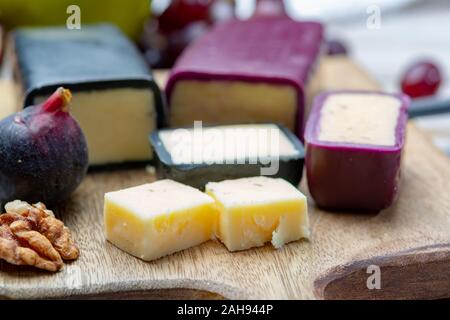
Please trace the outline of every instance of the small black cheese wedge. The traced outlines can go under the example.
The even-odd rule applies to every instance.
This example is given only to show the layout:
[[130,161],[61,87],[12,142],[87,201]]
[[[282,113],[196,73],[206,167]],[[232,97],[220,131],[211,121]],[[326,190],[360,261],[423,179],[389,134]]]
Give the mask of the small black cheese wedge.
[[153,158],[152,151],[148,144],[147,138],[150,133],[164,124],[164,112],[161,94],[145,62],[133,44],[116,28],[107,24],[84,26],[81,30],[69,30],[64,27],[38,28],[28,28],[17,30],[14,36],[15,53],[17,58],[16,75],[22,86],[25,99],[24,107],[33,105],[42,101],[58,87],[62,86],[70,89],[73,93],[72,114],[78,120],[87,140],[89,151],[89,162],[91,166],[132,162],[145,162]]
[[272,177],[280,177],[297,186],[301,180],[304,161],[304,149],[302,144],[294,134],[286,128],[273,123],[212,126],[203,127],[197,123],[194,127],[186,128],[165,129],[153,132],[149,138],[155,151],[155,160],[157,168],[157,175],[161,178],[168,178],[201,189],[209,182],[216,182],[231,179],[264,175]]

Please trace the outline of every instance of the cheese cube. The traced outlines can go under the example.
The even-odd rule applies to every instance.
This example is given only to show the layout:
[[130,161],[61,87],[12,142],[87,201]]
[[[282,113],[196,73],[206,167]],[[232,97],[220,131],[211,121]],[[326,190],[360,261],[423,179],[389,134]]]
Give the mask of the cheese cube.
[[299,190],[283,179],[263,177],[255,177],[232,180],[228,180],[216,183],[207,183],[206,192],[214,198],[219,212],[217,235],[230,251],[244,250],[253,247],[262,246],[270,240],[275,248],[279,248],[289,242],[309,237],[309,226],[307,210],[307,199]]
[[207,195],[194,188],[169,180],[161,180],[156,182],[113,192],[105,193],[104,218],[106,238],[119,248],[135,256],[147,261],[159,258],[172,253],[200,244],[211,239],[214,233],[214,227],[217,216],[213,199]]

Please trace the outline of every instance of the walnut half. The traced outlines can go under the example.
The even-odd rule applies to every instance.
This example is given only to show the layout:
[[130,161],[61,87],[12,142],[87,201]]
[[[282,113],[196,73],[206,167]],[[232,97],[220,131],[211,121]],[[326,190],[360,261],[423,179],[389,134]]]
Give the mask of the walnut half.
[[39,203],[31,205],[23,201],[16,200],[5,205],[6,213],[0,215],[0,259],[3,259],[12,264],[19,265],[28,265],[43,269],[50,271],[59,271],[63,266],[63,260],[73,260],[78,258],[79,254],[79,249],[73,240],[69,229],[60,220],[56,219],[52,211],[47,209],[43,203]]

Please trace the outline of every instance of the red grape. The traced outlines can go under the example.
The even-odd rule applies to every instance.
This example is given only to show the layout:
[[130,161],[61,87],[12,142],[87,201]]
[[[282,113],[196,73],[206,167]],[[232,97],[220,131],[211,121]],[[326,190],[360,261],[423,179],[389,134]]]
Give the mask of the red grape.
[[160,30],[164,32],[170,32],[175,30],[179,30],[185,27],[189,24],[196,21],[201,21],[210,22],[210,7],[214,0],[173,0],[169,6],[158,18]]
[[232,18],[234,14],[235,5],[234,0],[173,0],[165,11],[155,19],[149,20],[146,24],[139,43],[141,48],[148,63],[155,68],[170,68],[181,53],[189,44],[203,34],[216,22],[223,21]]
[[330,40],[326,42],[326,46],[327,54],[330,55],[347,55],[348,53],[348,51],[345,45],[341,42],[337,40]]
[[402,91],[406,94],[413,98],[423,97],[428,96],[434,95],[437,91],[442,81],[441,74],[438,67],[431,62],[427,61],[419,61],[408,68],[403,76],[401,83]]

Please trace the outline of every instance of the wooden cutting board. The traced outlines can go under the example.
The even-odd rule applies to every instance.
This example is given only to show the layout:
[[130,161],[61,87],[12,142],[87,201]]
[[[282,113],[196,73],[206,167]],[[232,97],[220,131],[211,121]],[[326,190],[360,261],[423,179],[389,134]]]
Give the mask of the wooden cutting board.
[[[411,123],[408,128],[408,133],[399,198],[392,207],[376,215],[325,212],[315,208],[311,198],[309,207],[312,235],[310,241],[301,241],[289,244],[279,251],[268,246],[237,253],[229,253],[221,243],[212,241],[152,262],[144,262],[116,248],[104,239],[102,215],[103,197],[104,192],[137,185],[155,180],[151,170],[141,169],[90,173],[67,205],[56,211],[71,229],[81,248],[81,255],[78,260],[67,265],[56,274],[0,263],[0,297],[5,298],[216,298],[269,299],[402,298],[439,298],[450,297],[450,160],[431,145],[430,140]],[[321,65],[320,72],[324,89],[346,88],[378,89],[378,85],[350,61],[344,58],[327,58]],[[373,265],[380,267],[380,289],[368,289],[366,283],[370,275],[367,268]],[[300,189],[307,193],[304,180]],[[166,75],[158,74],[163,82]]]

